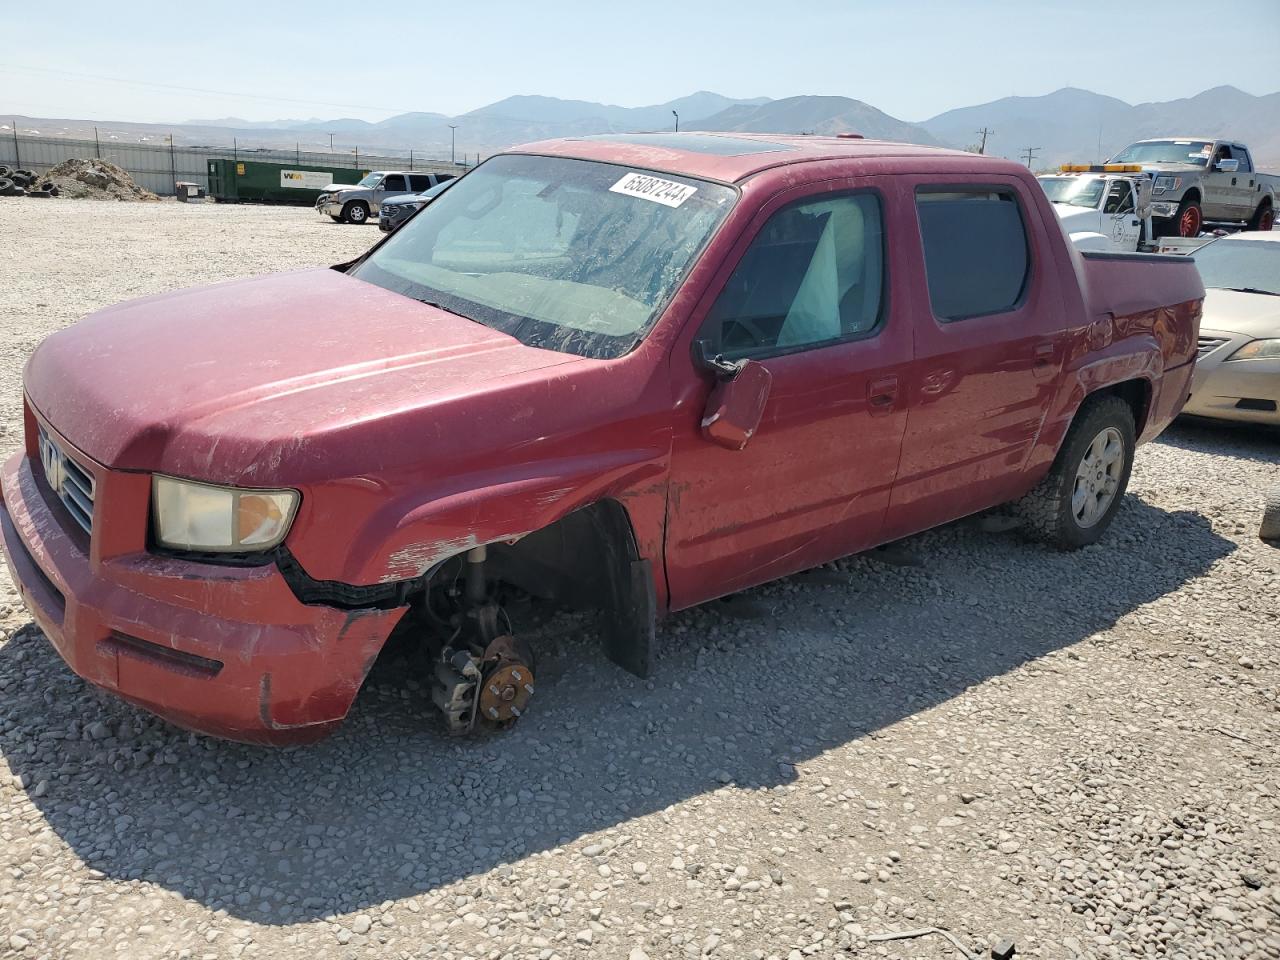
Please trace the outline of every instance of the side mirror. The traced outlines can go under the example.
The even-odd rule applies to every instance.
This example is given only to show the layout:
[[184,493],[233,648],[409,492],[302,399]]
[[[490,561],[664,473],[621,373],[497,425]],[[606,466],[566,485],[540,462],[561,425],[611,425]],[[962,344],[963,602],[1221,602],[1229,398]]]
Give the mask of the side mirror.
[[1239,163],[1239,159],[1223,159],[1218,162],[1217,169],[1222,172],[1233,173],[1238,172]]
[[731,450],[743,450],[759,426],[770,391],[772,378],[768,369],[757,361],[745,359],[730,363],[719,356],[712,356],[707,341],[698,341],[695,347],[695,356],[701,366],[715,374],[716,381],[707,402],[701,424],[703,437],[710,441]]

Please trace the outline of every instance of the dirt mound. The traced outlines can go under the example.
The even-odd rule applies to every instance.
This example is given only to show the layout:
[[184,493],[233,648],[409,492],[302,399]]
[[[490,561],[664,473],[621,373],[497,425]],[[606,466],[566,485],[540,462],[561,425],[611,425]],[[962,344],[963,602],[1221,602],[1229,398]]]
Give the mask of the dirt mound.
[[127,201],[140,200],[159,200],[156,195],[137,185],[125,170],[111,162],[99,159],[69,159],[54,167],[39,177],[40,185],[50,181],[57,186],[61,197]]

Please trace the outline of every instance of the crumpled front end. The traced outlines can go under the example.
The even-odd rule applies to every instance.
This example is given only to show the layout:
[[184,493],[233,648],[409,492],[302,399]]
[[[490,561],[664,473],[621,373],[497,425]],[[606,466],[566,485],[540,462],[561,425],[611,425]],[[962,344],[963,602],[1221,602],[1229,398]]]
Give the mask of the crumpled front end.
[[0,471],[0,539],[9,572],[34,620],[69,666],[84,679],[180,726],[219,737],[255,743],[297,743],[319,739],[344,718],[368,670],[405,608],[347,610],[299,601],[275,564],[237,567],[208,564],[156,555],[147,550],[150,476],[107,469],[82,455],[46,424],[43,432],[93,483],[87,531],[54,488],[31,435],[37,428],[28,410],[28,450],[12,457]]

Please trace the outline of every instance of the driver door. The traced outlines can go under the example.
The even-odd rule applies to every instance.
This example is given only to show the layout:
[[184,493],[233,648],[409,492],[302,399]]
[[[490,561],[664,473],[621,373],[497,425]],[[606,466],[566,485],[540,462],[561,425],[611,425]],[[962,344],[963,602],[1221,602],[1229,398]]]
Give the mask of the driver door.
[[1137,249],[1141,224],[1136,211],[1133,183],[1127,180],[1111,180],[1108,184],[1103,210],[1103,222],[1104,230],[1111,239],[1113,245],[1119,252],[1131,252]]
[[690,319],[711,354],[756,360],[768,370],[773,382],[759,427],[742,450],[730,450],[706,440],[700,426],[712,382],[686,350],[677,349],[672,358],[677,417],[674,430],[666,536],[666,563],[672,608],[679,609],[799,571],[876,544],[887,509],[906,421],[907,380],[913,352],[908,290],[889,264],[899,262],[904,230],[887,230],[889,189],[881,192],[877,177],[799,187],[767,203],[725,262],[713,301]]
[[374,190],[372,199],[376,211],[386,197],[409,193],[408,186],[404,174],[387,174]]

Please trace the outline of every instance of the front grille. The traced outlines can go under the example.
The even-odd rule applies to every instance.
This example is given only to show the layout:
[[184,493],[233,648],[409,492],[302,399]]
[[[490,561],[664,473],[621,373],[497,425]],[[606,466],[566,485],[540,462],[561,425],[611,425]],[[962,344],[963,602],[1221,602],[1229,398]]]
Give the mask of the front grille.
[[1225,338],[1202,337],[1198,338],[1197,358],[1203,358],[1229,341]]
[[92,533],[95,483],[91,474],[65,452],[61,446],[41,427],[39,433],[39,451],[46,481],[63,503],[74,520],[87,533]]

